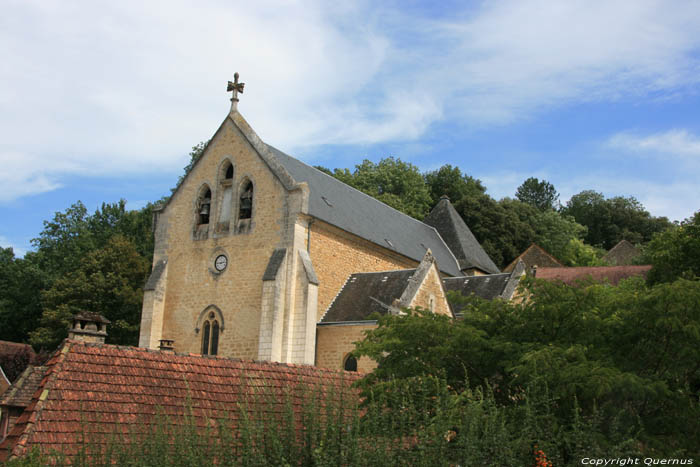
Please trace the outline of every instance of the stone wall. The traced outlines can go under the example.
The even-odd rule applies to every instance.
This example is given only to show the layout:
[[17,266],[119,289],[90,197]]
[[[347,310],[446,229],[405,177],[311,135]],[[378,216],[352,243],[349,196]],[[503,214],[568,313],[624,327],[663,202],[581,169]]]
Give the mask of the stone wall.
[[318,320],[321,318],[350,274],[358,272],[374,272],[415,268],[419,262],[403,256],[321,221],[317,220],[311,224],[310,247],[309,252],[319,281]]
[[[364,331],[370,330],[376,328],[376,324],[371,323],[369,324],[345,324],[317,326],[317,333],[316,358],[316,366],[332,369],[343,369],[344,360],[348,353],[354,350],[354,342],[364,339]],[[364,373],[370,372],[377,367],[376,362],[366,357],[363,357],[358,360],[358,371]]]

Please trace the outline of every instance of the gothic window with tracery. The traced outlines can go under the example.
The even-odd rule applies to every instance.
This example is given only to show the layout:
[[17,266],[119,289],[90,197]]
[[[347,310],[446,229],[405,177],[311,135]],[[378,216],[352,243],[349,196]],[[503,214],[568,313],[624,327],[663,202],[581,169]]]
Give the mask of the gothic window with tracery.
[[214,313],[210,312],[207,319],[204,322],[202,328],[202,346],[201,351],[202,355],[217,355],[218,351],[218,344],[220,327],[217,319]]

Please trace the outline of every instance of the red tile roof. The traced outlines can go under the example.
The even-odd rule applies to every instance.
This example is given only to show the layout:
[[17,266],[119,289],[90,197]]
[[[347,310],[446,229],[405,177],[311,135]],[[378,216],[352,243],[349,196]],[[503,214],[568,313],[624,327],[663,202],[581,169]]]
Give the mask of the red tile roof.
[[[240,413],[239,403],[252,400],[261,390],[270,391],[273,397],[265,400],[267,412],[280,412],[286,404],[285,390],[321,389],[334,394],[357,394],[350,386],[361,375],[308,366],[167,353],[138,348],[86,343],[67,340],[46,364],[47,370],[29,405],[5,440],[0,445],[0,463],[12,455],[21,455],[34,445],[46,452],[55,449],[71,456],[79,450],[81,436],[86,432],[111,433],[124,430],[127,424],[150,421],[155,414],[184,415],[188,403],[199,426],[203,426],[213,419],[227,418],[235,422]],[[301,398],[292,398],[295,408],[300,410]],[[349,402],[357,400],[352,397],[345,399]]]
[[583,281],[590,279],[599,282],[607,282],[613,285],[617,285],[621,280],[636,276],[646,277],[647,273],[651,269],[651,265],[642,265],[640,266],[612,266],[590,267],[564,267],[538,268],[536,272],[536,277],[541,279],[552,280],[559,280],[569,285],[574,285],[579,281]]
[[0,396],[0,406],[23,407],[27,407],[31,401],[34,394],[43,380],[44,373],[46,372],[46,367],[29,365],[10,388]]

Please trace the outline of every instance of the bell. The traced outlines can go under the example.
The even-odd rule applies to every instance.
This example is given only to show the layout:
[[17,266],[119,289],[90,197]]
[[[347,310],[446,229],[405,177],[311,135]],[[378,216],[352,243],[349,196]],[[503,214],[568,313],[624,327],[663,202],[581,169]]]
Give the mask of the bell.
[[242,198],[241,201],[241,209],[248,210],[246,209],[251,209],[252,205],[252,202],[250,198]]
[[200,211],[200,215],[206,216],[209,215],[210,209],[210,205],[208,204],[203,204],[201,209]]

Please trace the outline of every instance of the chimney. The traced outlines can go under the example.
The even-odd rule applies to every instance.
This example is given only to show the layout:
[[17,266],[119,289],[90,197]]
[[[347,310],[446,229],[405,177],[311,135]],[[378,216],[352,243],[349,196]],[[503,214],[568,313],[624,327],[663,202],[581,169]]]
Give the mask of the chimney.
[[98,313],[84,311],[73,316],[72,326],[69,331],[68,338],[74,340],[96,343],[104,343],[107,335],[106,327],[111,322]]
[[163,352],[170,353],[174,353],[174,340],[168,339],[160,339],[160,341],[159,350]]

